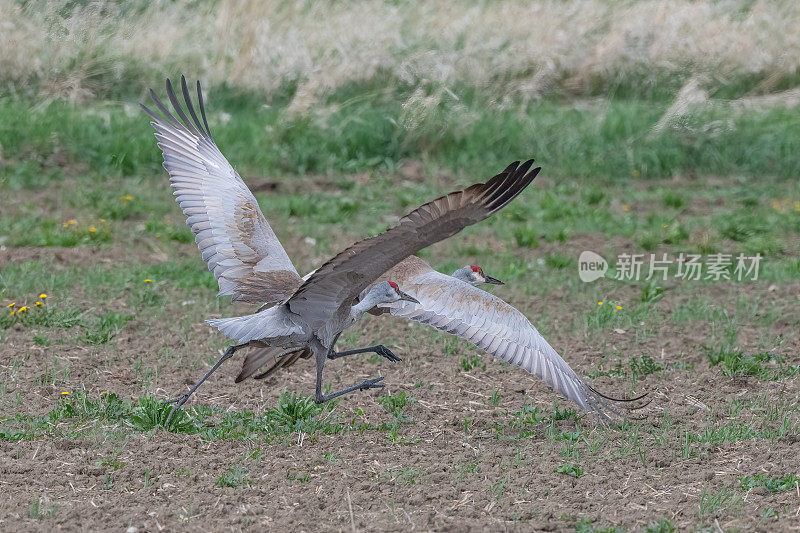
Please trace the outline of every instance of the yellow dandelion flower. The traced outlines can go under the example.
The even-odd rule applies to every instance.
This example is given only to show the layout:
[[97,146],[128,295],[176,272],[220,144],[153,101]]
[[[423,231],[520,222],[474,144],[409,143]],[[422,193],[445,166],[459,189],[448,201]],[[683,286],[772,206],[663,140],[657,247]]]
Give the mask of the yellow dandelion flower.
[[598,306],[602,306],[603,304],[603,302],[602,301],[598,301],[597,304]]
[[63,228],[65,228],[69,227],[69,224],[66,222],[65,221],[62,225]]
[[146,283],[152,283],[152,279],[149,278],[142,280]]
[[77,220],[73,219],[71,219],[66,223],[69,225],[75,225],[77,224]]
[[12,302],[10,303],[5,307],[11,309],[12,308],[16,306],[16,302]]
[[106,221],[105,219],[101,218],[99,220],[100,223],[105,223]]
[[14,316],[16,314],[16,310],[11,310],[9,314],[10,316]]
[[17,311],[18,313],[22,313],[28,311],[29,309],[29,307],[27,306],[21,306]]
[[61,395],[67,395],[71,394],[71,391],[63,391],[62,390]]
[[96,232],[97,230],[97,228],[93,226],[89,228],[89,232]]
[[616,307],[617,310],[621,310],[622,308],[622,306],[618,305]]
[[631,208],[630,207],[629,205],[625,204],[624,203],[621,207],[622,211],[625,212],[629,212]]
[[122,200],[125,201],[129,201],[133,200],[133,196],[132,196],[128,194],[123,196],[122,195]]
[[39,301],[38,300],[35,304],[36,307],[40,307],[43,306],[43,302]]
[[666,228],[664,229],[668,228],[668,225],[664,224],[662,224],[662,228]]
[[40,299],[45,300],[49,296],[45,293],[41,293],[39,296]]

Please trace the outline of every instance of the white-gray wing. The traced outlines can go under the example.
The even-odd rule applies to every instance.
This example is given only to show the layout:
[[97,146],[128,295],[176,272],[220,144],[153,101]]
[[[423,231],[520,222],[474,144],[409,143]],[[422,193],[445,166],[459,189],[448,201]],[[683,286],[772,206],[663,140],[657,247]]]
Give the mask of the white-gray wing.
[[163,166],[168,172],[175,197],[187,219],[203,258],[219,283],[220,295],[233,295],[233,299],[257,303],[285,301],[302,283],[289,258],[261,211],[254,197],[242,179],[217,148],[208,129],[199,82],[197,86],[198,102],[203,120],[201,124],[194,110],[184,77],[181,81],[184,100],[192,120],[185,114],[167,79],[167,94],[180,120],[172,115],[151,89],[151,96],[163,117],[142,106],[152,118],[155,135],[164,158]]
[[619,415],[602,400],[608,399],[587,386],[541,335],[525,316],[515,308],[499,298],[464,282],[431,269],[402,282],[401,289],[417,299],[421,303],[399,302],[387,306],[392,315],[410,319],[460,337],[496,357],[520,367],[543,380],[556,391],[582,408],[607,420],[606,410]]
[[215,327],[238,344],[243,344],[255,340],[282,337],[296,337],[299,341],[307,340],[308,336],[305,325],[297,320],[297,315],[290,313],[285,305],[280,305],[252,314],[243,316],[208,320],[206,322]]

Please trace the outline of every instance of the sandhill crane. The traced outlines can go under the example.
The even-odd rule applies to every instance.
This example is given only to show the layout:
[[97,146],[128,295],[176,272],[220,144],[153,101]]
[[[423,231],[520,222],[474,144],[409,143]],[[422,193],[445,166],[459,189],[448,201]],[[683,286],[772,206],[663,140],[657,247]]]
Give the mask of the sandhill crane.
[[[279,348],[257,348],[249,351],[245,358],[240,372],[235,381],[240,382],[251,376],[258,370],[266,366],[266,369],[253,377],[258,380],[265,379],[283,367],[290,367],[299,359],[307,359],[311,357],[311,351],[305,348],[293,350],[287,350]],[[502,281],[485,275],[481,267],[472,265],[467,265],[453,272],[452,277],[475,286],[483,284],[492,284],[503,285]],[[346,355],[373,352],[382,356],[392,362],[402,361],[384,345],[380,344],[364,348],[360,348],[334,354],[331,358],[336,358]],[[371,314],[376,315],[388,313],[389,309],[377,306],[367,311]],[[412,256],[400,262],[395,268],[402,269],[402,265],[419,258]],[[304,279],[314,273],[310,272]]]
[[[235,380],[238,383],[253,375],[258,370],[271,362],[267,368],[257,375],[252,376],[256,379],[265,379],[283,367],[290,367],[300,358],[307,359],[311,357],[311,351],[305,348],[290,350],[279,348],[256,348],[249,351],[243,363],[242,369]],[[481,267],[472,265],[467,265],[453,272],[452,277],[473,285],[490,284],[503,285],[502,281],[485,275]],[[382,356],[392,362],[402,361],[384,345],[380,344],[368,347],[334,353],[330,358],[335,358],[353,354],[373,352]],[[369,310],[369,314],[378,315],[389,312],[388,309],[376,306]],[[402,268],[402,264],[419,258],[412,256],[401,261],[395,268]],[[310,272],[304,279],[314,273]]]
[[[416,256],[410,256],[382,275],[380,279],[395,279],[414,295],[418,302],[382,304],[368,312],[375,314],[390,313],[394,316],[410,319],[457,336],[498,358],[520,367],[541,379],[564,397],[604,420],[610,420],[608,414],[621,415],[609,402],[631,402],[642,399],[645,395],[629,399],[618,399],[607,396],[586,385],[521,312],[498,297],[479,289],[479,285],[503,283],[484,274],[480,267],[466,266],[449,276],[432,269],[428,263]],[[280,369],[292,366],[298,359],[311,357],[309,350],[289,351],[270,349],[259,349],[247,354],[237,382],[247,378],[262,366],[270,365],[254,379],[264,379]],[[347,353],[359,353],[383,347],[379,346],[353,350]]]
[[175,408],[182,406],[196,389],[227,359],[243,346],[263,346],[287,348],[308,347],[317,363],[315,401],[321,403],[351,391],[382,387],[380,377],[326,395],[322,395],[322,373],[327,358],[335,357],[334,346],[340,333],[368,310],[382,303],[414,299],[403,294],[394,282],[376,284],[364,295],[363,291],[385,272],[407,257],[432,244],[441,241],[486,218],[506,205],[525,189],[540,171],[539,167],[531,170],[533,160],[513,163],[492,179],[443,196],[414,210],[382,234],[357,242],[321,266],[305,282],[298,274],[244,182],[215,145],[208,126],[199,81],[196,90],[203,124],[195,113],[184,77],[181,86],[190,121],[167,79],[166,92],[178,118],[173,115],[151,89],[150,95],[163,117],[141,105],[150,116],[176,199],[184,213],[205,261],[219,283],[221,294],[231,294],[235,299],[265,304],[260,311],[250,315],[207,321],[236,342],[187,394],[176,401]]

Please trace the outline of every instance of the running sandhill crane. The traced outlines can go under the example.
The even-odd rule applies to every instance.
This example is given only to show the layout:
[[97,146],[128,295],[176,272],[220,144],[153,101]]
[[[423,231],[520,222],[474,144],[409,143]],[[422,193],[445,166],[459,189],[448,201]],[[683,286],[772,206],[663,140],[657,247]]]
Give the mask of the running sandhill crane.
[[[520,367],[544,381],[557,392],[583,409],[606,421],[610,420],[609,414],[624,418],[610,402],[627,403],[642,399],[645,395],[629,399],[617,399],[604,395],[583,382],[522,313],[501,299],[478,288],[480,285],[503,283],[485,274],[479,266],[466,266],[449,276],[433,269],[428,263],[416,256],[410,256],[381,276],[378,281],[394,279],[414,295],[417,302],[395,302],[381,305],[368,311],[373,314],[390,313],[395,316],[409,319],[457,336],[499,359]],[[269,365],[266,370],[253,377],[262,380],[280,369],[289,367],[299,359],[312,356],[308,350],[288,351],[261,349],[248,353],[236,382],[247,378],[262,366]],[[379,346],[352,350],[347,353],[359,353],[384,348]]]
[[322,373],[327,359],[336,357],[334,346],[340,333],[373,307],[402,300],[415,302],[414,298],[402,292],[395,282],[373,283],[385,272],[423,248],[452,236],[468,226],[483,220],[509,203],[526,188],[540,171],[540,167],[532,169],[533,160],[512,163],[502,172],[489,180],[438,198],[412,211],[384,233],[357,242],[324,264],[305,280],[300,277],[240,176],[226,160],[213,141],[207,121],[199,81],[196,88],[202,122],[197,118],[185,80],[182,76],[181,87],[190,120],[167,79],[166,91],[177,119],[151,89],[150,94],[162,116],[141,105],[150,117],[176,199],[184,213],[203,257],[220,285],[220,294],[231,294],[234,299],[263,304],[260,310],[250,315],[207,321],[235,342],[189,392],[176,401],[170,417],[213,372],[239,349],[248,346],[295,349],[308,347],[316,362],[315,402],[322,403],[352,391],[383,387],[382,378],[374,378],[326,395],[322,395]]

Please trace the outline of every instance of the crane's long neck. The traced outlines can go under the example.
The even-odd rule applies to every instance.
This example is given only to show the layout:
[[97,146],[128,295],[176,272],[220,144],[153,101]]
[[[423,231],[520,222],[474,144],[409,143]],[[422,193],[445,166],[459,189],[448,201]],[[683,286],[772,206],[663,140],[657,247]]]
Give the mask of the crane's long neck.
[[355,321],[359,320],[362,315],[380,303],[382,300],[380,295],[374,293],[374,291],[369,291],[361,301],[351,307],[351,318]]

